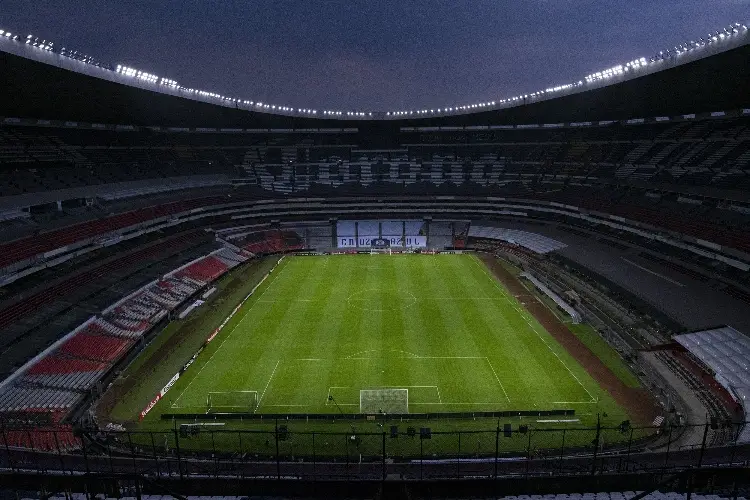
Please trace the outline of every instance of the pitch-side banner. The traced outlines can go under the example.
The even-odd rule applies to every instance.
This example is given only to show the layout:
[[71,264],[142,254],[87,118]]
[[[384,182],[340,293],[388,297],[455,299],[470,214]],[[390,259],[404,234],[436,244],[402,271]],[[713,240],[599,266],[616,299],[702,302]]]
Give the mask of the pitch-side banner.
[[[383,239],[389,240],[392,247],[422,248],[427,246],[427,238],[423,236],[389,237],[384,236]],[[376,235],[370,236],[361,236],[357,238],[350,236],[341,236],[337,238],[338,248],[342,248],[371,247],[373,240],[377,240],[380,238]]]

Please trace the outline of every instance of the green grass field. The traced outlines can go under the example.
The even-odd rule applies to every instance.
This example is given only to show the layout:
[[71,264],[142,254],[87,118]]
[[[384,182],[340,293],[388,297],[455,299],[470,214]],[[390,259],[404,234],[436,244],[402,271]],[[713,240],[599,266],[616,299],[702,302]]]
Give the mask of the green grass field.
[[[286,257],[151,413],[147,419],[155,419],[162,413],[206,412],[209,392],[257,391],[257,413],[331,413],[360,411],[360,390],[391,388],[407,389],[409,413],[574,408],[582,423],[591,423],[596,412],[608,412],[615,420],[627,415],[489,272],[482,262],[473,255],[362,255],[352,256]],[[241,406],[247,404],[240,394],[228,394],[218,397]]]

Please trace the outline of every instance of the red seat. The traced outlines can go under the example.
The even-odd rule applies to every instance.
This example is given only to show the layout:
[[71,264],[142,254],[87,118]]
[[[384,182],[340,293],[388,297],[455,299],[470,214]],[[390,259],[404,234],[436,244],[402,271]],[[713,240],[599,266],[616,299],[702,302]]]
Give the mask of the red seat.
[[91,238],[163,217],[188,211],[200,207],[226,203],[227,198],[216,196],[175,202],[136,210],[100,219],[73,225],[0,245],[0,269],[16,262],[47,252]]
[[213,256],[209,256],[196,262],[176,273],[176,277],[187,277],[206,283],[210,282],[223,274],[228,270],[228,266],[220,260]]
[[[133,345],[133,341],[124,338],[98,335],[92,335],[85,333],[79,333],[60,346],[58,352],[68,355],[93,360],[108,361],[112,361],[118,358]],[[98,325],[94,324],[96,330],[102,330]]]
[[55,355],[51,355],[42,359],[31,367],[26,374],[31,375],[56,374],[62,374],[78,372],[84,372],[99,371],[107,369],[110,366],[106,363],[72,358],[63,358]]

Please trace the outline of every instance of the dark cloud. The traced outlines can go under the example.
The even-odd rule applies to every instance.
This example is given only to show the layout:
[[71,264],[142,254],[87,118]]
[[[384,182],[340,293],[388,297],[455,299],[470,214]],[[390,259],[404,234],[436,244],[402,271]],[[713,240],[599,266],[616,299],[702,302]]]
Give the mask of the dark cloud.
[[382,109],[430,107],[497,99],[579,79],[584,75],[692,39],[736,21],[746,22],[750,0],[526,0],[359,0],[337,1],[285,0],[250,0],[116,1],[39,2],[3,0],[0,28],[25,31],[63,43],[109,62],[125,64],[177,80],[182,84],[244,98],[298,106],[343,109]]

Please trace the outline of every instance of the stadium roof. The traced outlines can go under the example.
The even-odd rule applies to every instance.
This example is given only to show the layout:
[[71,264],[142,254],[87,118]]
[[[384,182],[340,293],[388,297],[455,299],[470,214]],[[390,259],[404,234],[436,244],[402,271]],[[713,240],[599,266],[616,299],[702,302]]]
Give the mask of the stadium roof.
[[[0,83],[3,94],[15,96],[0,105],[0,116],[57,120],[75,120],[96,123],[198,127],[297,128],[334,126],[368,128],[376,121],[403,126],[458,126],[615,120],[732,110],[750,107],[750,97],[746,90],[750,85],[750,33],[744,25],[736,24],[698,41],[687,42],[649,58],[641,58],[583,77],[580,81],[493,102],[427,110],[349,112],[292,108],[222,96],[214,93],[180,87],[177,82],[120,65],[105,64],[72,50],[55,48],[53,43],[28,35],[23,37],[0,30],[0,69],[5,77]],[[386,123],[375,128],[390,128]]]

